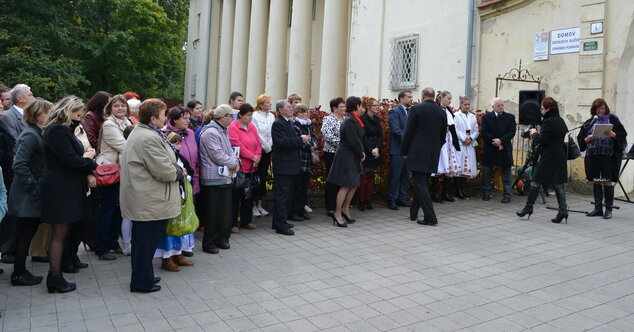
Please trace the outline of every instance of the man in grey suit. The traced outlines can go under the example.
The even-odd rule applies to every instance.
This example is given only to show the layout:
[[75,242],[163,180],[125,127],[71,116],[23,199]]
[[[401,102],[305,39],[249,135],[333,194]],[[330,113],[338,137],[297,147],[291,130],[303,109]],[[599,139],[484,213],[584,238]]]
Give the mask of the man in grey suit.
[[16,139],[25,127],[26,123],[22,120],[23,110],[28,103],[34,99],[34,97],[29,86],[22,84],[18,84],[11,90],[10,98],[13,105],[10,109],[6,111],[0,119],[3,123],[8,131],[8,134],[15,139]]
[[[13,141],[13,151],[3,151],[5,156],[11,159],[6,161],[6,167],[12,166],[13,160],[17,147],[15,143],[18,137],[27,125],[23,120],[23,110],[26,105],[34,99],[30,87],[24,84],[18,84],[11,90],[10,98],[13,105],[9,110],[5,111],[3,115],[0,119],[3,134],[9,137],[4,138]],[[14,252],[16,226],[17,218],[7,214],[0,225],[0,252],[2,252],[2,262],[6,264],[10,264],[14,262],[13,252]],[[12,176],[7,176],[4,180],[7,189],[11,188]]]

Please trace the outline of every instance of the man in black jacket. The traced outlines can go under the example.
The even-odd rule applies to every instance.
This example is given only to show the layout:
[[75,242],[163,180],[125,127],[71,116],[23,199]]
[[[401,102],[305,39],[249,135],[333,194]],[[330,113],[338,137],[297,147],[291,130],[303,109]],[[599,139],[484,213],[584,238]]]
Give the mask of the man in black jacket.
[[504,189],[502,203],[507,203],[511,201],[511,166],[513,165],[512,144],[512,139],[515,135],[516,131],[516,124],[514,115],[504,112],[504,102],[499,98],[494,98],[491,103],[494,111],[487,113],[482,117],[481,134],[483,138],[483,156],[481,162],[483,168],[482,181],[482,200],[489,201],[491,194],[491,186],[492,168],[495,166],[500,167]]
[[287,222],[288,215],[290,211],[294,185],[296,178],[300,171],[300,148],[311,138],[307,135],[299,135],[291,123],[293,116],[290,103],[286,100],[281,100],[276,103],[276,109],[278,116],[272,125],[271,133],[273,144],[273,155],[272,160],[274,179],[275,211],[272,221],[272,227],[277,233],[285,235],[294,235],[293,226]]
[[445,141],[447,126],[447,118],[445,113],[434,101],[435,91],[431,88],[425,88],[422,92],[422,102],[411,108],[401,146],[401,153],[407,161],[408,166],[412,173],[416,190],[413,203],[410,209],[410,216],[412,220],[416,219],[419,207],[423,208],[424,220],[417,220],[417,224],[435,226],[438,222],[433,207],[427,184],[431,173],[437,172],[441,148]]

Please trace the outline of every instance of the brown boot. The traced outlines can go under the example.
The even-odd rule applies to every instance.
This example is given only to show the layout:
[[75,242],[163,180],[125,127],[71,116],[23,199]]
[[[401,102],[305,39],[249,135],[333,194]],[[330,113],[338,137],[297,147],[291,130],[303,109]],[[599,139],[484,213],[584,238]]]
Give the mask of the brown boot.
[[255,230],[257,228],[256,224],[252,223],[250,223],[245,226],[243,227],[246,228],[248,230]]
[[180,266],[194,266],[194,261],[187,259],[185,256],[181,254],[181,255],[171,257],[173,258],[173,262]]
[[168,271],[172,272],[176,272],[180,271],[180,267],[174,262],[173,257],[169,257],[171,258],[163,259],[162,262],[161,268]]

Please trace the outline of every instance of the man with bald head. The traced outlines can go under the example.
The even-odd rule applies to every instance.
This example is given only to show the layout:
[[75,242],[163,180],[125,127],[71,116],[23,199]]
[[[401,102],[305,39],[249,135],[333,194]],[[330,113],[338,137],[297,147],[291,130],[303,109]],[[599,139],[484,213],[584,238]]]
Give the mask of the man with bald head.
[[506,203],[511,202],[511,166],[513,165],[512,144],[512,140],[516,132],[516,124],[514,115],[504,112],[504,101],[499,98],[494,98],[491,103],[494,112],[487,113],[482,117],[481,134],[483,138],[483,156],[481,162],[483,168],[482,181],[482,199],[488,201],[491,197],[491,180],[493,167],[498,167],[501,169],[504,193],[501,202]]

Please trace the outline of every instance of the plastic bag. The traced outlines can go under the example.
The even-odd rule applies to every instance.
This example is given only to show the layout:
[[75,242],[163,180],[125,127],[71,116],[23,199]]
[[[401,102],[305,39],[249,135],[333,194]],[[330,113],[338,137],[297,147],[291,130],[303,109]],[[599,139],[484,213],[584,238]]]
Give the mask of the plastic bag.
[[167,221],[165,233],[169,236],[181,236],[194,233],[199,228],[199,220],[196,214],[193,199],[193,192],[191,184],[187,181],[185,181],[185,199],[181,199],[181,212],[179,216],[170,219]]

